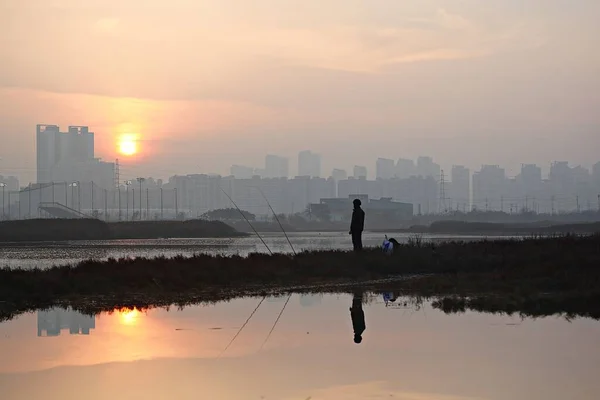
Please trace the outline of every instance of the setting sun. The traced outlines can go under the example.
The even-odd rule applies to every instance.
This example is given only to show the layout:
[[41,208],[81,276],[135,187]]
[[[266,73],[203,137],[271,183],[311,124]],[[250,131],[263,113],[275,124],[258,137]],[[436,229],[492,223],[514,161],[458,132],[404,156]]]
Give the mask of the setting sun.
[[123,135],[119,140],[118,145],[118,149],[119,153],[126,156],[130,156],[134,155],[138,152],[138,148],[136,138],[131,135]]

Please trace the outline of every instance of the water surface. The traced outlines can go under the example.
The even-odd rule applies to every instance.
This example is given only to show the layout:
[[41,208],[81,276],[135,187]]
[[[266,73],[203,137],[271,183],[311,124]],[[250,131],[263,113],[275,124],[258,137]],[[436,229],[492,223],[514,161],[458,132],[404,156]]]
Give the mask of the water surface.
[[118,311],[91,317],[67,310],[56,309],[24,315],[0,325],[0,386],[3,400],[24,399],[68,400],[73,399],[176,399],[353,400],[364,399],[447,400],[470,399],[596,399],[599,392],[598,367],[600,363],[600,322],[586,319],[567,320],[555,317],[534,320],[469,312],[459,315],[446,315],[426,305],[416,308],[401,301],[385,304],[382,296],[376,296],[363,306],[366,324],[362,344],[355,344],[350,308],[354,303],[351,295],[292,296],[268,341],[267,337],[286,302],[287,297],[267,299],[227,351],[222,353],[261,300],[252,298],[205,306],[199,305],[180,310]]
[[[241,238],[170,239],[146,240],[79,241],[11,244],[0,244],[0,268],[47,268],[57,265],[75,264],[86,259],[108,260],[108,258],[173,256],[181,255],[189,257],[196,253],[201,253],[245,256],[251,252],[267,252],[266,248],[257,236]],[[352,245],[349,235],[344,233],[290,233],[289,238],[296,251],[306,250],[351,249]],[[291,252],[291,247],[283,234],[260,234],[272,252]],[[475,240],[484,238],[481,236],[423,235],[424,240],[438,241],[451,240]],[[364,246],[379,246],[385,235],[377,233],[365,233],[364,238]],[[405,234],[393,234],[399,242],[408,241],[411,235]]]

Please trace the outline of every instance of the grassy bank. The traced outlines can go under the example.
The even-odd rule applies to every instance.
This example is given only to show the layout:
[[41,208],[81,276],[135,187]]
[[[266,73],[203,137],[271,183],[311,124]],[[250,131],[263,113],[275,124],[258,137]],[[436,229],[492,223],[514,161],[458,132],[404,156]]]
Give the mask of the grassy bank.
[[448,299],[439,307],[446,310],[477,309],[484,298],[492,309],[519,311],[544,301],[577,306],[578,313],[600,317],[600,300],[600,284],[600,235],[583,237],[573,236],[465,243],[453,242],[434,245],[414,242],[398,247],[393,256],[386,256],[376,249],[357,254],[339,251],[307,252],[295,256],[254,254],[246,258],[201,255],[191,258],[132,259],[84,262],[75,267],[57,267],[46,270],[0,270],[0,315],[6,317],[25,310],[61,304],[98,307],[112,307],[120,305],[144,305],[226,299],[234,296],[260,294],[269,291],[290,291],[303,292],[353,289],[357,283],[380,280],[363,290],[393,290],[400,294],[444,298]]
[[568,223],[558,224],[547,221],[541,221],[530,223],[502,223],[480,222],[452,221],[436,221],[427,226],[421,225],[415,225],[405,229],[394,229],[390,231],[378,229],[372,231],[390,233],[390,232],[407,233],[477,235],[530,235],[535,234],[539,235],[558,234],[591,234],[600,232],[600,223],[596,222],[584,223]]
[[0,242],[15,242],[89,240],[134,239],[181,238],[228,237],[242,236],[242,234],[224,223],[216,221],[193,220],[185,221],[137,221],[108,223],[95,219],[36,219],[32,220],[5,221],[0,223]]

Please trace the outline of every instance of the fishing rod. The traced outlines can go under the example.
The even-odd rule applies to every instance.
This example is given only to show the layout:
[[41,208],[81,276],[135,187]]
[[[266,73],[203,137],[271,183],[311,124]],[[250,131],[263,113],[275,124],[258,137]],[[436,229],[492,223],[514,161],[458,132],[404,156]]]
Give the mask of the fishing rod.
[[267,198],[259,187],[254,186],[254,188],[258,190],[266,202],[268,206],[273,214],[282,231],[284,235],[294,254],[294,255],[298,255],[297,254],[285,230],[273,208],[269,202]]
[[245,322],[223,351],[220,354],[217,359],[220,359],[226,352],[231,346],[241,333],[243,330],[248,324],[254,315],[258,310],[265,300],[267,296],[264,296],[253,311]]
[[221,190],[236,208],[238,211],[242,216],[246,222],[247,222],[254,232],[259,238],[263,244],[267,249],[269,251],[270,255],[273,255],[273,253],[269,247],[251,223],[243,212],[237,205],[233,200],[225,191],[221,186]]

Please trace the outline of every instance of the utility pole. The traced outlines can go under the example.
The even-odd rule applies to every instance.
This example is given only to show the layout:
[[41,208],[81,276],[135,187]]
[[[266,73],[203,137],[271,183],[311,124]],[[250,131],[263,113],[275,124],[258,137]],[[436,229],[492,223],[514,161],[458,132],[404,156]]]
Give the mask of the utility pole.
[[164,214],[163,197],[163,189],[161,186],[160,191],[160,198],[161,216],[161,220],[164,220]]
[[554,215],[555,213],[555,196],[553,196],[555,195],[551,196],[551,215]]
[[125,182],[126,188],[126,221],[129,221],[129,187],[131,183],[131,181],[127,181]]
[[118,217],[119,223],[122,219],[122,210],[121,201],[121,197],[120,184],[117,188],[118,202]]
[[145,180],[145,178],[140,177],[136,179],[139,182],[140,186],[140,203],[139,208],[140,214],[139,218],[141,222],[142,218],[142,185]]
[[105,222],[108,221],[108,206],[107,208],[108,193],[107,189],[104,189],[104,194],[105,194],[104,198],[105,208],[104,213],[105,219],[104,217]]
[[489,205],[487,197],[485,200],[485,207],[487,213],[489,210]]

